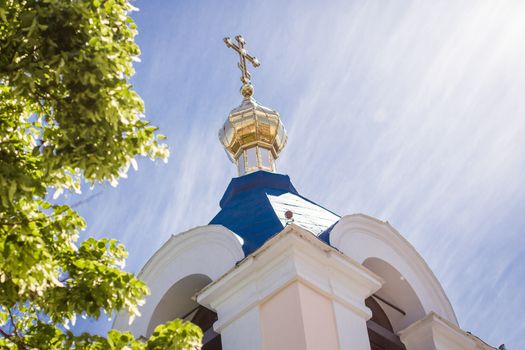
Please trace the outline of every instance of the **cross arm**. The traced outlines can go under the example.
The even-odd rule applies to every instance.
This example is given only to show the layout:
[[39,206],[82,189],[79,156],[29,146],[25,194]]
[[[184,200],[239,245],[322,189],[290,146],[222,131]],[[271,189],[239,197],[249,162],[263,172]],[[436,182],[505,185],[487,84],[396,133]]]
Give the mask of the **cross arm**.
[[[244,57],[255,67],[259,67],[260,63],[257,58],[247,53],[247,52],[243,47],[239,47],[233,43],[229,37],[224,37],[224,42],[228,48],[230,48],[234,49],[237,53],[243,57]],[[237,40],[241,43],[240,39],[238,37]]]

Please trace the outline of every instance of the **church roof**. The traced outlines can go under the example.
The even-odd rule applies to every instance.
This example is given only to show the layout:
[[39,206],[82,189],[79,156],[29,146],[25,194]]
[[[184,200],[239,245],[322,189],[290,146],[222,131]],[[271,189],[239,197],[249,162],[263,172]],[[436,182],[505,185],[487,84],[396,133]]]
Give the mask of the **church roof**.
[[[210,224],[220,224],[231,230],[244,240],[243,249],[247,255],[256,250],[270,238],[279,232],[289,223],[293,223],[319,236],[339,220],[339,216],[300,195],[291,182],[289,176],[263,171],[258,171],[253,173],[232,179],[220,202],[221,211],[211,220]],[[291,211],[294,217],[290,220],[285,217],[286,211]]]

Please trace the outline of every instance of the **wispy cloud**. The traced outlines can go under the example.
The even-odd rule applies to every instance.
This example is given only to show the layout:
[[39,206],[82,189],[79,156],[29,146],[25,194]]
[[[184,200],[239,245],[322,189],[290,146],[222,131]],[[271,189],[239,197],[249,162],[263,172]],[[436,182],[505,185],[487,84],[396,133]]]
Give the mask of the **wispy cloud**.
[[406,236],[427,260],[448,292],[462,326],[493,344],[506,343],[510,349],[524,348],[525,319],[515,310],[525,310],[525,239],[523,235],[525,203],[525,44],[525,2],[457,1],[432,2],[332,1],[198,2],[138,1],[141,10],[136,16],[141,33],[138,39],[143,52],[134,83],[145,100],[149,116],[169,137],[173,155],[167,165],[140,162],[140,169],[116,189],[110,189],[80,208],[90,223],[90,232],[112,233],[126,243],[130,251],[129,268],[135,272],[170,235],[196,225],[206,224],[218,210],[218,201],[234,172],[215,135],[230,110],[240,101],[234,55],[222,45],[222,36],[242,33],[248,39],[248,47],[263,63],[253,75],[257,99],[280,112],[289,132],[289,143],[279,161],[279,171],[290,174],[299,192],[340,214],[363,212],[388,220]]

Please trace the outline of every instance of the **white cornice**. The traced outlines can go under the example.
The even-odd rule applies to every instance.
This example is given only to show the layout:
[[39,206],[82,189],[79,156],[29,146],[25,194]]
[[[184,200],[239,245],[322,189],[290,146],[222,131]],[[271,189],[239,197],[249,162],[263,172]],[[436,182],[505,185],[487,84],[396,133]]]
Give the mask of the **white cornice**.
[[167,261],[183,252],[187,251],[193,247],[197,246],[202,242],[219,244],[225,248],[238,260],[244,259],[244,254],[240,240],[237,235],[228,229],[221,225],[205,225],[196,227],[181,233],[171,236],[151,257],[140,271],[138,275],[138,279],[145,279],[156,271],[159,267],[164,266]]
[[435,349],[468,350],[493,350],[496,349],[483,342],[478,338],[464,331],[456,325],[431,311],[425,318],[415,322],[411,325],[398,333],[402,341],[407,345],[414,341],[419,344],[423,344],[422,340],[426,340],[432,344],[426,343],[427,347],[432,345]]
[[299,281],[322,294],[348,307],[365,319],[370,318],[370,311],[365,306],[363,300],[381,287],[382,279],[352,259],[326,244],[309,232],[295,225],[289,225],[282,231],[220,278],[203,289],[196,296],[198,302],[217,311],[220,317],[215,327],[219,331],[256,305],[263,302],[294,281]]

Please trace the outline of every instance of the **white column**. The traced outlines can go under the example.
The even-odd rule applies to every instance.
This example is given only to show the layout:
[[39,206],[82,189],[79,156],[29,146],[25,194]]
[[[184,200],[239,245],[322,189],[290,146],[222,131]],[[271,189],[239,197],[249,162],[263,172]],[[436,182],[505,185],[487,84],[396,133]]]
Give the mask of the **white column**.
[[221,338],[223,349],[249,349],[258,350],[262,349],[262,342],[260,329],[259,312],[258,307],[253,307],[238,317],[235,321],[223,326],[215,327],[216,332],[221,333]]
[[198,294],[197,302],[218,312],[218,320],[213,328],[221,334],[224,350],[266,349],[277,350],[336,350],[341,349],[370,350],[366,322],[371,315],[370,310],[364,305],[364,300],[381,287],[381,279],[356,262],[321,241],[310,233],[294,225],[290,225],[238,265]]
[[341,349],[363,349],[370,350],[370,344],[366,322],[371,316],[365,316],[361,313],[351,309],[336,301],[334,303],[334,309],[336,318]]

